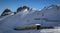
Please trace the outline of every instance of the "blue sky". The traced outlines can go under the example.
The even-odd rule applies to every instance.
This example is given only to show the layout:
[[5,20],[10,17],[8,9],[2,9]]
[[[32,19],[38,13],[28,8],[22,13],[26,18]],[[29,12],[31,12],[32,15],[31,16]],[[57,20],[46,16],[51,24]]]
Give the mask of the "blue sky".
[[0,0],[0,15],[4,10],[4,9],[8,8],[13,11],[16,11],[18,7],[23,6],[25,5],[31,7],[29,8],[34,8],[41,9],[46,6],[53,4],[60,4],[60,0]]

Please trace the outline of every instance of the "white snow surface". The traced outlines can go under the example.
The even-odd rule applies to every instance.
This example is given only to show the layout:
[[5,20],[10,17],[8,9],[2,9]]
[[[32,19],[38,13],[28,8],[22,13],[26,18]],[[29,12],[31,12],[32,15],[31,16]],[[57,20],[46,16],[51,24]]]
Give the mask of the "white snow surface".
[[[0,33],[60,33],[60,6],[58,11],[56,8],[57,7],[53,7],[48,9],[43,9],[40,11],[36,10],[38,11],[23,11],[16,14],[14,15],[6,16],[1,20],[0,18]],[[52,26],[57,28],[53,29],[47,29],[35,30],[28,30],[18,31],[14,30],[14,28],[19,27],[27,26],[31,25],[35,25],[36,24],[41,24],[41,26]]]

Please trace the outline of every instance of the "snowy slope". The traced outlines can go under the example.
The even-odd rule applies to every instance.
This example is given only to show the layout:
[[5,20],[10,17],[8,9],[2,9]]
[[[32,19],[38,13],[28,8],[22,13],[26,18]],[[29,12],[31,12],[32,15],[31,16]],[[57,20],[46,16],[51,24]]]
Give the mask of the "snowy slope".
[[44,18],[48,19],[46,20],[44,21],[48,23],[49,21],[50,23],[49,24],[53,26],[55,25],[56,26],[60,26],[60,6],[56,5],[51,5],[51,6],[44,8],[46,9],[40,10],[43,12],[44,16]]
[[[0,22],[4,22],[1,24],[0,25],[0,33],[59,33],[60,29],[60,28],[52,29],[48,29],[36,30],[31,30],[19,31],[14,30],[14,28],[19,27],[25,26],[29,25],[27,26],[37,24],[41,24],[41,26],[52,26],[57,27],[55,26],[60,26],[59,23],[60,25],[60,20],[59,22],[60,18],[60,14],[59,16],[60,12],[60,7],[59,9],[58,11],[55,6],[49,6],[53,8],[48,9],[50,7],[47,7],[47,10],[45,8],[40,11],[36,10],[37,11],[33,10],[35,11],[30,10],[32,11],[22,11],[17,13],[17,14],[9,16],[6,18],[5,18],[2,20]],[[57,20],[57,21],[56,22],[56,20]],[[58,5],[59,8],[60,6],[59,7]]]

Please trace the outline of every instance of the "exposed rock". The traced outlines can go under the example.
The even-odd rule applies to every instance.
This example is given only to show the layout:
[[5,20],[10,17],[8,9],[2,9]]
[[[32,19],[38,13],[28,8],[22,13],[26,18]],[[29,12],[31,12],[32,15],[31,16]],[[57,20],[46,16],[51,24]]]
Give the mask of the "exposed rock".
[[20,6],[17,10],[17,12],[19,12],[26,9],[29,10],[29,7],[25,6],[21,7]]
[[11,10],[7,9],[5,9],[1,15],[2,16],[4,16],[12,14]]

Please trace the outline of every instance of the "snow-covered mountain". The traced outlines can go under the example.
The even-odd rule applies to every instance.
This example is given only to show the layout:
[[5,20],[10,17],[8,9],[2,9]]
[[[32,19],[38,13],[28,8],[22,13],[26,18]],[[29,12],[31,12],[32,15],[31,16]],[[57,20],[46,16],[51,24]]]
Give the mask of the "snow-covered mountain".
[[25,9],[25,11],[29,10],[29,7],[27,6],[22,6],[24,7],[19,7],[17,10],[17,12],[24,11]]
[[[45,20],[47,23],[50,22],[49,24],[51,25],[54,26],[52,25],[59,26],[60,24],[57,23],[60,23],[60,6],[58,5],[52,5],[48,7],[47,7],[42,10],[41,10],[44,15],[43,17],[47,19],[48,20]],[[50,23],[51,23],[52,24],[50,24]]]
[[48,32],[53,33],[59,33],[60,29],[59,31],[60,27],[59,29],[49,29],[35,30],[30,30],[18,31],[14,30],[14,28],[19,27],[28,26],[37,24],[41,24],[41,26],[51,26],[56,27],[60,26],[60,14],[59,16],[60,12],[60,6],[56,5],[51,5],[51,6],[43,8],[41,11],[35,10],[26,10],[28,11],[22,10],[24,11],[18,12],[18,13],[14,15],[10,15],[6,16],[7,17],[1,20],[0,21],[0,33],[50,33]]
[[5,9],[1,15],[2,16],[13,15],[15,14],[9,9]]

